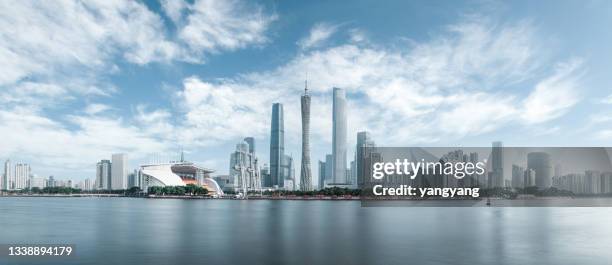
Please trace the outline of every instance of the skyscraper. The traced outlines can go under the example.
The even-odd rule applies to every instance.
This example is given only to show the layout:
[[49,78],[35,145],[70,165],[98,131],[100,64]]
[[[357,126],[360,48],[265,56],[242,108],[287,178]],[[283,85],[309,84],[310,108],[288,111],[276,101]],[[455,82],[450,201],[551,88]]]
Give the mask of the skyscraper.
[[366,168],[365,161],[366,157],[369,156],[366,152],[372,152],[371,148],[375,147],[375,142],[371,139],[371,135],[367,131],[357,132],[356,148],[355,153],[355,166],[358,184],[359,185],[363,185],[366,173],[368,172]]
[[[111,189],[111,161],[107,160],[102,160],[96,164],[96,183],[97,187],[95,188],[102,190],[107,190]],[[52,181],[52,179],[50,176],[50,181]]]
[[111,180],[111,190],[120,190],[127,189],[128,164],[127,154],[121,153],[116,154],[112,154],[111,161],[112,159]]
[[249,153],[255,154],[256,149],[255,146],[255,141],[254,137],[248,137],[244,138],[244,140],[248,145],[249,147]]
[[272,120],[270,136],[270,177],[272,181],[271,185],[272,187],[277,186],[281,188],[284,187],[284,177],[281,168],[283,164],[283,158],[285,155],[285,129],[283,113],[283,104],[279,103],[274,103],[272,106]]
[[307,85],[307,81],[305,81],[305,86],[304,95],[301,96],[301,105],[302,127],[302,154],[301,165],[300,184],[301,190],[306,191],[310,191],[313,189],[312,184],[311,166],[310,159],[310,149],[309,138],[310,132],[309,128],[310,124],[310,110],[311,98],[308,92]]
[[319,189],[323,189],[325,184],[325,178],[326,172],[325,174],[326,168],[326,163],[322,161],[320,161],[318,162],[319,166],[319,176],[318,187]]
[[332,150],[333,161],[332,164],[332,176],[334,184],[347,184],[346,173],[346,160],[347,162],[346,153],[347,130],[346,107],[346,97],[345,90],[338,88],[333,88],[333,127]]
[[332,183],[333,179],[332,177],[333,173],[333,166],[332,168],[333,160],[333,156],[330,154],[326,154],[325,159],[325,172],[324,183]]
[[281,167],[282,167],[284,155],[284,122],[283,105],[280,103],[274,103],[272,107],[271,133],[270,142],[270,175],[272,183],[271,184],[272,187],[276,186],[280,188],[284,187],[284,178]]
[[535,184],[539,189],[543,189],[551,187],[553,169],[552,168],[550,156],[548,153],[542,152],[532,152],[527,155],[528,164],[526,168],[531,169],[535,172]]
[[491,156],[492,164],[492,171],[491,178],[489,181],[489,188],[496,187],[504,187],[503,162],[503,145],[501,141],[497,141],[492,143],[492,152]]

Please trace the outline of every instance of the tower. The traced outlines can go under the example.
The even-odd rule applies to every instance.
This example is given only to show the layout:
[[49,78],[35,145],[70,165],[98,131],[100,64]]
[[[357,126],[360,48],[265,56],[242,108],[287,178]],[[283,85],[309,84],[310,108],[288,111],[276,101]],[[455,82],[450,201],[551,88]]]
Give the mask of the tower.
[[284,176],[281,169],[284,156],[284,124],[283,105],[280,103],[274,103],[272,107],[271,133],[270,140],[270,170],[271,186],[274,187],[275,186],[280,188],[284,187]]
[[333,127],[332,150],[333,161],[332,162],[332,178],[334,184],[347,184],[346,173],[346,152],[347,130],[346,107],[346,97],[345,90],[340,88],[333,88]]
[[301,105],[302,127],[302,154],[301,165],[300,186],[303,191],[310,191],[313,189],[312,184],[312,179],[310,157],[310,146],[309,141],[310,129],[309,131],[310,123],[310,110],[311,98],[308,92],[307,83],[306,79],[304,93],[301,97]]

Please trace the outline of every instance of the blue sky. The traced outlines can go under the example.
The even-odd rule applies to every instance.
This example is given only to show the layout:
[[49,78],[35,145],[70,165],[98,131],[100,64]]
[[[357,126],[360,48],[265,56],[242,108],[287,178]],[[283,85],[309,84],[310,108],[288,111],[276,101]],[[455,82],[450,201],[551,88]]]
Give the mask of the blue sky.
[[349,146],[354,146],[356,131],[370,130],[379,146],[487,146],[496,139],[510,146],[608,146],[612,138],[612,34],[612,3],[608,1],[380,1],[159,1],[66,1],[0,1],[0,157],[30,163],[35,175],[77,179],[95,176],[94,164],[116,152],[128,152],[132,168],[157,156],[174,157],[182,146],[188,158],[226,175],[230,153],[243,137],[255,136],[260,159],[267,164],[271,103],[285,103],[286,150],[299,164],[300,140],[299,98],[307,73],[312,94],[312,161],[317,161],[331,151],[331,89],[334,85],[348,90]]

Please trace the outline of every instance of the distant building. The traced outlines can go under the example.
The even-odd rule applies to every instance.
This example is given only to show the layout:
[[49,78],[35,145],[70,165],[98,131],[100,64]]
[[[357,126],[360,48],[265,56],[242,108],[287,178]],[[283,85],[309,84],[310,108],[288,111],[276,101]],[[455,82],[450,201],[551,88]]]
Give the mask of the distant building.
[[531,187],[536,186],[536,174],[535,170],[529,168],[524,171],[524,179],[523,184],[524,182],[524,187]]
[[191,162],[183,161],[182,162],[162,163],[141,165],[138,174],[140,181],[140,187],[143,191],[147,191],[149,187],[158,186],[158,187],[171,186],[184,186],[188,184],[198,185],[207,188],[210,194],[221,195],[224,193],[218,183],[209,175],[215,171],[198,166]]
[[318,189],[323,189],[325,186],[326,167],[326,163],[322,161],[318,161],[318,166],[319,164],[318,171]]
[[236,149],[230,156],[230,165],[229,172],[232,189],[235,191],[257,190],[261,189],[261,177],[259,169],[258,160],[255,153],[249,152],[255,148],[250,148],[250,144],[245,141],[242,141],[236,145]]
[[550,155],[544,152],[532,152],[527,154],[527,168],[535,171],[535,185],[541,189],[545,189],[551,187],[552,177],[552,169]]
[[374,147],[376,146],[375,142],[372,139],[370,133],[366,131],[362,131],[357,133],[356,147],[355,154],[355,166],[357,181],[358,185],[363,185],[365,179],[369,176],[366,176],[368,169],[365,167],[367,166],[365,162],[366,157],[370,156],[365,152],[372,152]]
[[13,188],[13,177],[11,164],[10,160],[7,159],[4,164],[4,173],[0,182],[2,182],[1,187],[2,185],[2,190],[12,190]]
[[30,178],[30,173],[31,169],[29,165],[24,163],[19,163],[15,165],[14,188],[12,189],[19,190],[24,189],[28,187],[28,181]]
[[503,187],[504,185],[503,157],[503,145],[501,141],[497,141],[492,143],[492,151],[491,156],[492,168],[491,177],[489,180],[489,188],[496,187]]
[[279,186],[279,188],[283,189],[287,189],[287,187],[292,187],[288,190],[294,190],[296,185],[295,180],[295,173],[294,169],[293,158],[292,157],[288,155],[284,155],[282,160],[281,175],[284,179],[285,180],[291,180],[291,183],[288,185]]
[[347,150],[346,146],[347,140],[347,129],[346,106],[346,93],[344,89],[338,88],[333,88],[333,108],[332,123],[332,151],[333,161],[331,165],[332,169],[332,179],[333,184],[346,184],[347,182],[346,176]]
[[99,190],[110,190],[112,186],[111,185],[111,161],[109,160],[102,160],[96,164],[96,179],[97,187],[95,187]]
[[212,178],[214,179],[223,191],[228,190],[229,192],[229,189],[225,189],[230,187],[231,179],[229,175],[219,175]]
[[118,154],[112,154],[111,158],[112,162],[111,175],[111,190],[123,190],[127,189],[128,164],[127,154],[120,153]]
[[284,182],[283,184],[285,178],[282,174],[282,169],[284,154],[284,122],[283,105],[280,103],[274,103],[272,109],[271,131],[270,140],[270,167],[271,183],[271,187],[284,187]]
[[268,164],[264,164],[261,169],[260,172],[260,173],[262,180],[262,187],[264,187],[268,188],[272,187],[272,182],[270,173],[270,169]]
[[30,183],[30,188],[37,188],[42,189],[46,187],[47,181],[44,177],[32,176]]
[[333,161],[333,157],[331,154],[327,154],[325,158],[325,182],[324,184],[326,185],[333,182],[333,177],[332,179],[333,171],[333,165],[332,167]]
[[524,183],[523,185],[524,179],[524,168],[517,165],[512,165],[512,188],[524,188]]

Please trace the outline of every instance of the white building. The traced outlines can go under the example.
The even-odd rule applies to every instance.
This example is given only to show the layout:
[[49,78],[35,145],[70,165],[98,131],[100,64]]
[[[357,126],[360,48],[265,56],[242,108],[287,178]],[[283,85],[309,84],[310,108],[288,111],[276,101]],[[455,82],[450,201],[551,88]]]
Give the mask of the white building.
[[128,165],[128,161],[127,154],[121,153],[117,154],[112,154],[111,161],[111,190],[122,190],[127,189]]
[[253,190],[261,190],[261,174],[257,158],[253,150],[254,150],[247,141],[242,141],[236,145],[236,149],[230,156],[230,169],[229,167],[230,182],[228,187],[236,191]]
[[14,189],[19,190],[24,189],[28,187],[28,181],[30,177],[30,172],[31,170],[29,165],[24,163],[19,163],[15,165]]

